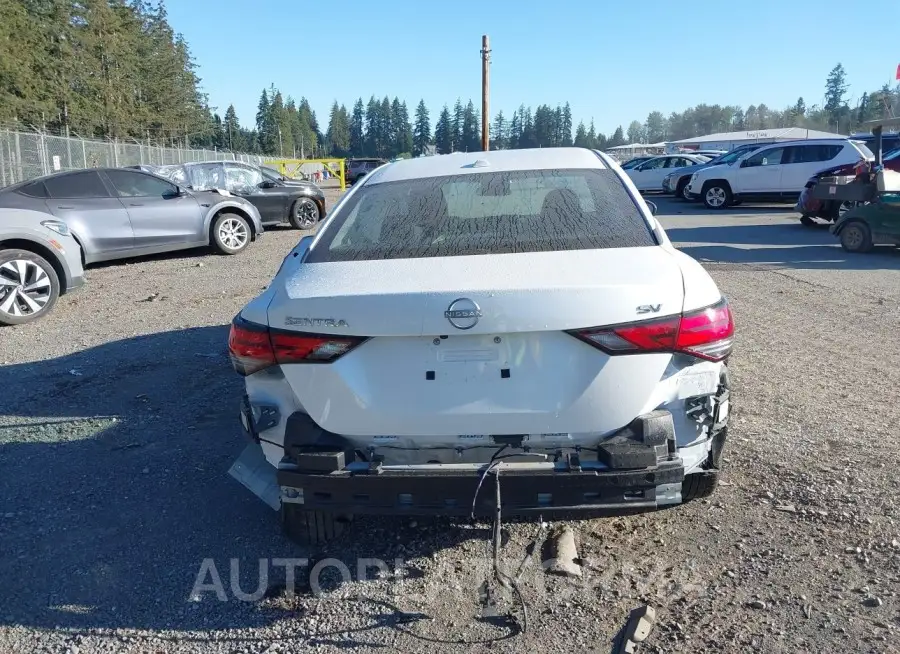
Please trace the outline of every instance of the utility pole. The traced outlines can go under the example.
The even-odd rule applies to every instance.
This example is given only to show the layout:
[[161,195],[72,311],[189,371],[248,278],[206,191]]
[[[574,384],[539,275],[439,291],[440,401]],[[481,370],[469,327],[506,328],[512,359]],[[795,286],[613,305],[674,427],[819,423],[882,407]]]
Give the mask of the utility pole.
[[482,59],[482,151],[489,151],[489,73],[490,57],[491,51],[489,45],[489,39],[488,35],[483,35],[481,55]]

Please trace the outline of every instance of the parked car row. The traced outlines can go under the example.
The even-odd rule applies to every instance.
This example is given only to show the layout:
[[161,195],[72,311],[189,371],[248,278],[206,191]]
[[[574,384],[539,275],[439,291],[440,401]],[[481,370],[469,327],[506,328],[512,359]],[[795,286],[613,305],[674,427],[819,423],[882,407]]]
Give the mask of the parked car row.
[[311,182],[284,179],[275,171],[235,162],[210,162],[157,167],[97,168],[62,172],[0,188],[0,324],[20,324],[38,319],[49,312],[60,295],[82,284],[82,267],[99,262],[208,246],[225,255],[239,254],[264,233],[264,225],[288,223],[299,229],[311,229],[325,214],[324,192]]
[[807,140],[767,144],[729,164],[712,166],[693,173],[686,189],[689,198],[702,200],[706,207],[712,209],[723,209],[745,200],[770,201],[796,201],[809,178],[824,167],[855,163],[861,160],[873,160],[874,156],[864,143],[845,139],[812,139]]
[[264,225],[290,224],[297,229],[311,229],[325,213],[325,200],[323,191],[312,182],[285,178],[272,169],[266,169],[239,162],[205,162],[149,167],[144,169],[194,190],[223,189],[248,200],[258,209]]
[[665,177],[672,172],[687,167],[707,163],[711,158],[702,155],[684,154],[670,154],[653,157],[625,170],[638,190],[643,192],[660,190]]

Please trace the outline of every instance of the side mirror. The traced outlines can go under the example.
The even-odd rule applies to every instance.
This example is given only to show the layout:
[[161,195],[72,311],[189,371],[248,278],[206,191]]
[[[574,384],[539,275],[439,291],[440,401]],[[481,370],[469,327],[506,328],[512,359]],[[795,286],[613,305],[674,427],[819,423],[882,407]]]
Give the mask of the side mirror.
[[656,215],[658,211],[658,207],[657,206],[654,202],[645,200],[645,202],[650,210],[651,214],[655,216]]
[[311,235],[309,236],[304,236],[300,241],[296,249],[301,260],[305,257],[315,237],[316,236]]
[[265,180],[259,184],[260,188],[267,189],[274,188],[276,185],[274,181],[269,180]]
[[746,167],[748,167],[749,160],[747,159],[741,161],[740,166],[741,168]]

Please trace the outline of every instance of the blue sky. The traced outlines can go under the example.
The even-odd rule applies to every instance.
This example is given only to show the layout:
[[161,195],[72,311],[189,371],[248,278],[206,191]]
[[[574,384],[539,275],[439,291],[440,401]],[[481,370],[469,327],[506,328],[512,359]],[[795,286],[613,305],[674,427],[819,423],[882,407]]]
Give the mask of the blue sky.
[[350,107],[357,97],[396,95],[413,107],[424,97],[434,123],[441,106],[460,97],[480,105],[480,51],[482,33],[491,37],[491,116],[501,109],[508,115],[520,105],[570,103],[575,123],[593,119],[598,130],[607,133],[657,109],[667,114],[701,103],[746,105],[764,103],[779,110],[803,96],[808,106],[822,102],[826,74],[839,60],[847,70],[852,105],[861,94],[894,80],[900,51],[868,40],[870,31],[884,36],[882,43],[895,43],[900,32],[900,0],[869,0],[862,9],[838,0],[756,0],[752,3],[704,0],[679,3],[668,0],[574,0],[551,2],[528,0],[452,0],[342,0],[314,3],[297,0],[167,0],[170,22],[189,42],[210,104],[223,114],[232,102],[243,125],[252,126],[261,89],[273,83],[286,95],[307,97],[324,131],[333,99]]

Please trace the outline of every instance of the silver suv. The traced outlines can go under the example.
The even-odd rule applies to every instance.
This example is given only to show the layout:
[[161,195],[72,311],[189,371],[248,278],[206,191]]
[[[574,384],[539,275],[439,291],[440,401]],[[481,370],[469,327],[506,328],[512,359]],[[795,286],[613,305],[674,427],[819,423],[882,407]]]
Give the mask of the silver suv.
[[84,282],[81,249],[70,233],[67,224],[46,213],[17,208],[0,208],[0,325],[16,325],[33,321],[49,313],[60,295],[82,286]]
[[377,158],[359,158],[355,159],[350,159],[347,166],[346,181],[351,184],[354,183],[364,176],[387,162],[383,159]]

